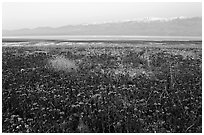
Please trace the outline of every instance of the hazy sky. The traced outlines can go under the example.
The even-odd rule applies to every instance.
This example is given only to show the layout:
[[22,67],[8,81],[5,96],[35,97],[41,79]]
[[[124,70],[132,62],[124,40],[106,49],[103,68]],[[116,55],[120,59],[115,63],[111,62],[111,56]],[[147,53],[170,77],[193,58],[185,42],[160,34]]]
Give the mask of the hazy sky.
[[198,16],[202,16],[202,4],[200,3],[160,3],[148,3],[150,2],[144,3],[21,3],[3,3],[2,16],[3,29],[10,29],[31,28],[48,26],[51,27],[57,27],[65,25],[75,24],[98,23],[108,21],[116,21],[147,17],[160,17],[164,18],[173,17],[184,16],[189,17]]

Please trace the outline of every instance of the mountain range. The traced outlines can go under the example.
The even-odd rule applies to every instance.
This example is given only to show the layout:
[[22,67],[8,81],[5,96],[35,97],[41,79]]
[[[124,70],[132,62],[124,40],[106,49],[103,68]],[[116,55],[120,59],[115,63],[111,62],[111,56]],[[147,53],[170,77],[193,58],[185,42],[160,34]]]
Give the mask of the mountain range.
[[114,35],[118,36],[122,35],[133,36],[202,36],[202,18],[200,17],[193,17],[189,18],[185,17],[175,17],[173,18],[146,18],[130,20],[115,22],[109,22],[92,24],[70,25],[55,28],[49,27],[40,27],[32,29],[7,30],[2,30],[2,35],[7,37],[12,36],[35,36],[66,35],[73,36],[71,35],[78,36],[90,35],[103,36]]

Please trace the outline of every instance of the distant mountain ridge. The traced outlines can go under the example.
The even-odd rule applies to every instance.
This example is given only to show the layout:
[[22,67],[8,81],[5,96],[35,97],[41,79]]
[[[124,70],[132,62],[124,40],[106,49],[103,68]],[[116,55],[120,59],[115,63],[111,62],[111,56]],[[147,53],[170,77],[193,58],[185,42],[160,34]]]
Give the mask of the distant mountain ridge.
[[110,22],[94,24],[69,25],[56,28],[48,27],[39,27],[34,29],[30,29],[8,30],[3,30],[2,34],[4,35],[2,36],[36,36],[47,35],[45,36],[54,35],[72,35],[77,36],[77,35],[81,36],[86,35],[100,35],[105,36],[110,35],[114,35],[118,36],[122,35],[133,36],[202,36],[202,18],[200,17],[193,17],[189,18],[185,17],[176,17],[172,18],[145,18],[132,20],[128,20],[119,22]]

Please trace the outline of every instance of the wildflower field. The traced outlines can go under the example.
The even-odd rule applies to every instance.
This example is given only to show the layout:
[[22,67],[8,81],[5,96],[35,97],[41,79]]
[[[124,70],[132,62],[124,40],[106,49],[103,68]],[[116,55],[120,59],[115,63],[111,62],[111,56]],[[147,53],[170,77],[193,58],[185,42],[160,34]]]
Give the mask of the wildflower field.
[[152,133],[156,132],[161,133],[184,133],[189,132],[193,133],[202,132],[202,41],[162,41],[158,42],[154,41],[116,42],[76,42],[42,41],[16,42],[3,42],[2,53],[2,132],[17,133],[50,133],[54,132],[63,133],[89,132],[102,133]]

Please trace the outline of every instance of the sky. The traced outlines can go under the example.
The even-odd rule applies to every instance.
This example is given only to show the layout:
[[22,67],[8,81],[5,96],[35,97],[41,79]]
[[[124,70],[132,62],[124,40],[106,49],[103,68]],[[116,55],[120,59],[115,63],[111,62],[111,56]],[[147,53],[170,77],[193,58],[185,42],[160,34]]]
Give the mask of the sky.
[[40,3],[42,2],[34,3],[29,3],[21,2],[16,3],[12,2],[3,3],[2,10],[2,28],[10,30],[17,29],[27,28],[46,27],[58,27],[68,25],[87,24],[108,22],[115,21],[132,20],[132,19],[148,17],[153,17],[166,18],[183,16],[186,17],[202,16],[202,4],[198,2],[196,3],[185,2],[181,3],[175,2],[171,2],[167,3],[157,2],[149,3],[151,2],[141,3],[109,3],[49,3]]

